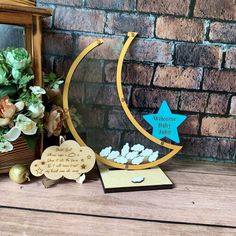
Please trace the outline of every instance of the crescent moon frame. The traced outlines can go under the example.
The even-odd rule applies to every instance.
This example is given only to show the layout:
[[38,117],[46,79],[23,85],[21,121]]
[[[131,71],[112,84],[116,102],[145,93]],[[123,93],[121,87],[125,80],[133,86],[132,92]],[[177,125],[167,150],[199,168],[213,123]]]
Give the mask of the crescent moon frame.
[[[153,142],[159,145],[167,148],[173,150],[167,154],[154,162],[136,165],[130,164],[120,164],[106,159],[97,154],[96,155],[96,159],[100,162],[108,166],[119,169],[138,170],[150,168],[154,167],[161,164],[165,162],[171,158],[179,152],[183,147],[175,145],[157,139],[149,133],[136,121],[128,107],[125,101],[122,86],[122,68],[125,55],[130,45],[136,36],[138,32],[128,32],[128,38],[125,43],[123,47],[118,60],[117,71],[117,76],[116,80],[118,96],[122,107],[125,113],[130,121],[136,128],[140,133]],[[85,48],[77,57],[72,64],[70,68],[66,77],[64,86],[63,95],[63,106],[65,113],[68,126],[71,133],[77,142],[82,146],[88,146],[83,140],[78,133],[75,128],[70,114],[68,101],[68,97],[70,85],[73,75],[75,71],[78,66],[88,53],[98,46],[103,43],[103,39],[98,39]]]

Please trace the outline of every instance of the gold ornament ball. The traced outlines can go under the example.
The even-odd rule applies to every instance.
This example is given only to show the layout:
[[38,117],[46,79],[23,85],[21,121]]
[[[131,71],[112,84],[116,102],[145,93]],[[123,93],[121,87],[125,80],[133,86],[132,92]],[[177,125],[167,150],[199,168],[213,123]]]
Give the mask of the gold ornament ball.
[[21,184],[27,181],[30,181],[29,175],[30,177],[30,172],[24,165],[20,165],[18,164],[13,166],[12,166],[9,172],[9,176],[12,181],[17,183],[20,184]]

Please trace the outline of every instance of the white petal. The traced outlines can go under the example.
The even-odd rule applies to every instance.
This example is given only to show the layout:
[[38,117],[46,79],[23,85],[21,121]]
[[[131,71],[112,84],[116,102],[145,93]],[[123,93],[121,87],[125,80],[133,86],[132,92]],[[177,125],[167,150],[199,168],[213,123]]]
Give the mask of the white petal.
[[15,104],[17,111],[18,112],[24,109],[24,102],[20,101],[16,103]]
[[7,133],[3,136],[6,140],[10,141],[14,141],[19,138],[19,137],[21,133],[21,132],[18,128],[14,127],[12,128],[7,132],[9,133]]
[[0,144],[0,152],[8,152],[13,150],[13,146],[10,142],[6,141],[1,143]]

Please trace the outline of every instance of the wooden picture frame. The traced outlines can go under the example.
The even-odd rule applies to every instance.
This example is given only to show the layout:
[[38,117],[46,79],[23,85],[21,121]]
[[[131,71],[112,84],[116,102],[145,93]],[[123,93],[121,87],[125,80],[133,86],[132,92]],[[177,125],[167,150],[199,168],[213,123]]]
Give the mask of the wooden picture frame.
[[[34,84],[38,86],[43,86],[42,73],[42,55],[41,51],[42,37],[42,32],[41,21],[42,17],[47,17],[52,15],[52,11],[50,9],[46,9],[34,7],[35,1],[28,0],[20,1],[10,1],[0,0],[0,24],[4,24],[15,25],[23,26],[25,31],[24,37],[25,46],[26,50],[32,55],[32,60],[34,71],[35,79]],[[42,153],[43,147],[43,136],[41,136],[35,151],[29,149],[26,143],[23,138],[19,138],[13,143],[14,147],[14,150],[8,153],[4,154],[0,154],[0,173],[6,173],[12,165],[17,164],[23,164],[28,165],[38,156]]]

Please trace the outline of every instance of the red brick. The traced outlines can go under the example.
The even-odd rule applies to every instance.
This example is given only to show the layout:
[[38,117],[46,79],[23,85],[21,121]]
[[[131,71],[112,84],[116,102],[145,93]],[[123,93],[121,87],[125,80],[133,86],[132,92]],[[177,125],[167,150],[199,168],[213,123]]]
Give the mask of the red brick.
[[201,45],[189,44],[180,44],[176,46],[176,64],[181,65],[198,66],[211,67],[216,68],[220,67],[221,63],[221,57],[222,53],[220,47],[214,46]]
[[166,100],[168,103],[171,109],[172,109],[176,110],[177,108],[179,97],[179,93],[174,91],[167,91],[158,89],[142,88],[135,88],[132,94],[132,102],[134,106],[134,107],[141,108],[155,108],[160,107],[161,104],[163,100]]
[[159,41],[160,40],[140,39],[136,39],[131,45],[129,50],[127,54],[127,58],[129,59],[141,61],[157,62],[162,63],[170,63],[172,60],[172,44]]
[[49,3],[62,5],[71,6],[82,6],[82,4],[83,0],[40,0],[40,2],[45,3]]
[[215,22],[210,25],[210,32],[209,37],[210,41],[216,42],[231,43],[236,43],[236,25],[234,24],[224,23],[216,22]]
[[[109,85],[91,84],[86,84],[85,91],[85,98],[86,104],[99,105],[118,106],[120,106],[120,103],[117,92],[117,89],[115,85]],[[123,91],[126,101],[128,101],[130,97],[131,88],[127,86],[123,86]]]
[[70,34],[56,33],[44,33],[43,36],[43,50],[44,54],[63,55],[67,55],[73,52],[73,40],[71,35]]
[[188,92],[186,91],[181,93],[180,102],[180,110],[185,111],[202,112],[204,112],[205,109],[207,104],[208,94],[209,93],[199,92]]
[[[152,66],[134,63],[130,64],[123,64],[122,75],[122,83],[125,84],[148,85],[150,85],[152,77],[153,72],[153,68]],[[105,65],[105,81],[111,83],[116,83],[116,81],[117,63],[112,62]]]
[[194,16],[205,18],[213,18],[227,20],[236,20],[236,16],[235,11],[236,13],[236,5],[234,0],[196,0],[196,3],[194,11]]
[[[50,29],[52,26],[53,16],[52,16],[48,17],[42,17],[42,28],[45,29]],[[54,14],[54,10],[56,8],[51,6],[49,7],[48,6],[48,5],[41,3],[37,3],[37,7],[43,8],[50,8],[52,11],[52,15]]]
[[231,48],[227,50],[226,55],[225,62],[226,60],[225,64],[225,67],[228,68],[236,69],[236,48]]
[[231,99],[230,111],[230,115],[236,115],[236,96],[233,96]]
[[75,71],[74,75],[73,76],[73,80],[78,82],[92,82],[101,83],[103,79],[103,72],[104,62],[101,60],[90,59],[86,59],[82,61],[79,66]]
[[86,5],[87,7],[96,8],[106,9],[119,10],[133,10],[135,7],[135,1],[131,0],[118,0],[120,1],[114,0],[86,0]]
[[57,7],[55,11],[54,25],[56,29],[71,30],[81,31],[92,32],[98,32],[102,33],[103,31],[104,26],[105,22],[105,13],[104,11],[94,10],[89,10],[79,9],[68,7]]
[[114,111],[109,111],[108,116],[108,127],[111,129],[117,129],[130,130],[134,130],[135,128],[129,120],[127,116],[126,115],[123,110],[112,110]]
[[48,73],[50,73],[54,71],[54,57],[52,56],[43,56],[42,63],[43,72]]
[[86,132],[87,144],[94,150],[98,153],[100,152],[102,148],[109,146],[112,146],[113,150],[114,149],[120,150],[120,137],[121,133],[118,131],[112,131],[101,129],[92,129],[87,131]]
[[234,154],[236,146],[236,142],[232,140],[203,137],[184,137],[186,138],[182,138],[181,146],[182,145],[183,145],[183,149],[181,150],[181,154],[186,156],[199,158],[205,160],[209,157],[211,161],[213,159],[212,158],[220,160],[234,160]]
[[[117,67],[117,63],[110,62],[105,65],[105,81],[111,83],[116,83],[116,77]],[[126,71],[126,64],[123,64],[122,75],[122,80],[123,82],[125,77]]]
[[207,70],[204,72],[204,76],[203,89],[206,90],[217,91],[236,92],[236,71],[227,71],[211,70]]
[[197,20],[182,18],[176,18],[167,16],[165,17],[160,17],[157,19],[156,26],[156,34],[158,38],[175,40],[179,40],[195,42],[203,41],[204,39],[204,25],[202,21],[201,20]]
[[227,95],[223,94],[217,94],[213,93],[209,95],[209,99],[208,104],[206,109],[206,113],[223,114],[225,114],[227,110],[228,103],[229,97]]
[[176,1],[170,0],[151,0],[153,1],[147,0],[138,0],[137,8],[139,11],[150,12],[154,12],[160,14],[182,15],[188,16],[187,15],[190,2],[189,0],[174,0]]
[[188,115],[186,120],[185,120],[183,124],[180,125],[178,129],[181,134],[187,134],[196,135],[198,134],[199,126],[199,116],[197,115]]
[[149,37],[153,37],[154,33],[154,24],[155,18],[152,16],[130,14],[110,13],[107,16],[107,20],[106,25],[105,32],[111,34],[115,34],[119,33],[126,34],[130,31],[137,32],[141,36]]
[[163,66],[158,66],[155,73],[153,84],[157,86],[164,87],[184,88],[195,89],[199,89],[200,87],[201,80],[202,76],[202,69],[200,68],[195,68],[189,67],[185,68],[183,67]]
[[112,60],[116,60],[119,58],[120,52],[123,46],[123,37],[112,36],[110,37],[105,37],[85,36],[81,36],[76,39],[76,48],[79,49],[78,52],[79,53],[91,43],[97,40],[98,39],[102,39],[104,40],[103,44],[99,45],[97,48],[90,52],[87,56],[88,58],[105,59]]
[[202,119],[202,123],[201,130],[202,135],[209,136],[227,137],[231,138],[235,138],[236,136],[236,119],[234,118],[228,118],[210,117],[206,117]]
[[85,102],[85,88],[84,84],[79,84],[73,81],[72,80],[70,85],[69,92],[69,104],[70,108],[74,105],[76,107],[78,107],[78,104],[81,104]]
[[59,76],[67,77],[66,76],[67,74],[73,62],[74,61],[70,58],[60,57],[61,58],[56,58],[55,61],[55,73]]
[[127,141],[130,145],[131,146],[139,143],[143,145],[147,148],[150,148],[156,151],[156,150],[159,151],[160,154],[166,154],[170,152],[170,150],[161,146],[160,146],[146,138],[146,137],[139,132],[137,131],[125,131],[123,137],[124,137],[123,142],[124,145]]
[[[84,128],[84,129],[91,128],[103,128],[104,123],[104,119],[105,111],[101,109],[97,108],[86,107],[84,106],[80,106],[78,111],[81,117],[81,121]],[[78,102],[77,105],[78,107]]]
[[127,71],[126,76],[123,81],[127,84],[145,85],[150,85],[153,73],[153,67],[151,66],[139,64],[127,64]]
[[42,28],[45,29],[51,29],[52,25],[52,17],[43,17],[42,20]]
[[[132,123],[129,120],[127,116],[123,110],[110,110],[108,113],[108,128],[111,129],[129,130],[136,130],[136,129]],[[144,117],[142,116],[147,114],[147,112],[139,112],[135,110],[131,110],[131,112],[134,117],[139,124],[145,129],[150,129],[150,127],[147,123],[143,118]],[[150,113],[149,111],[148,113]]]

